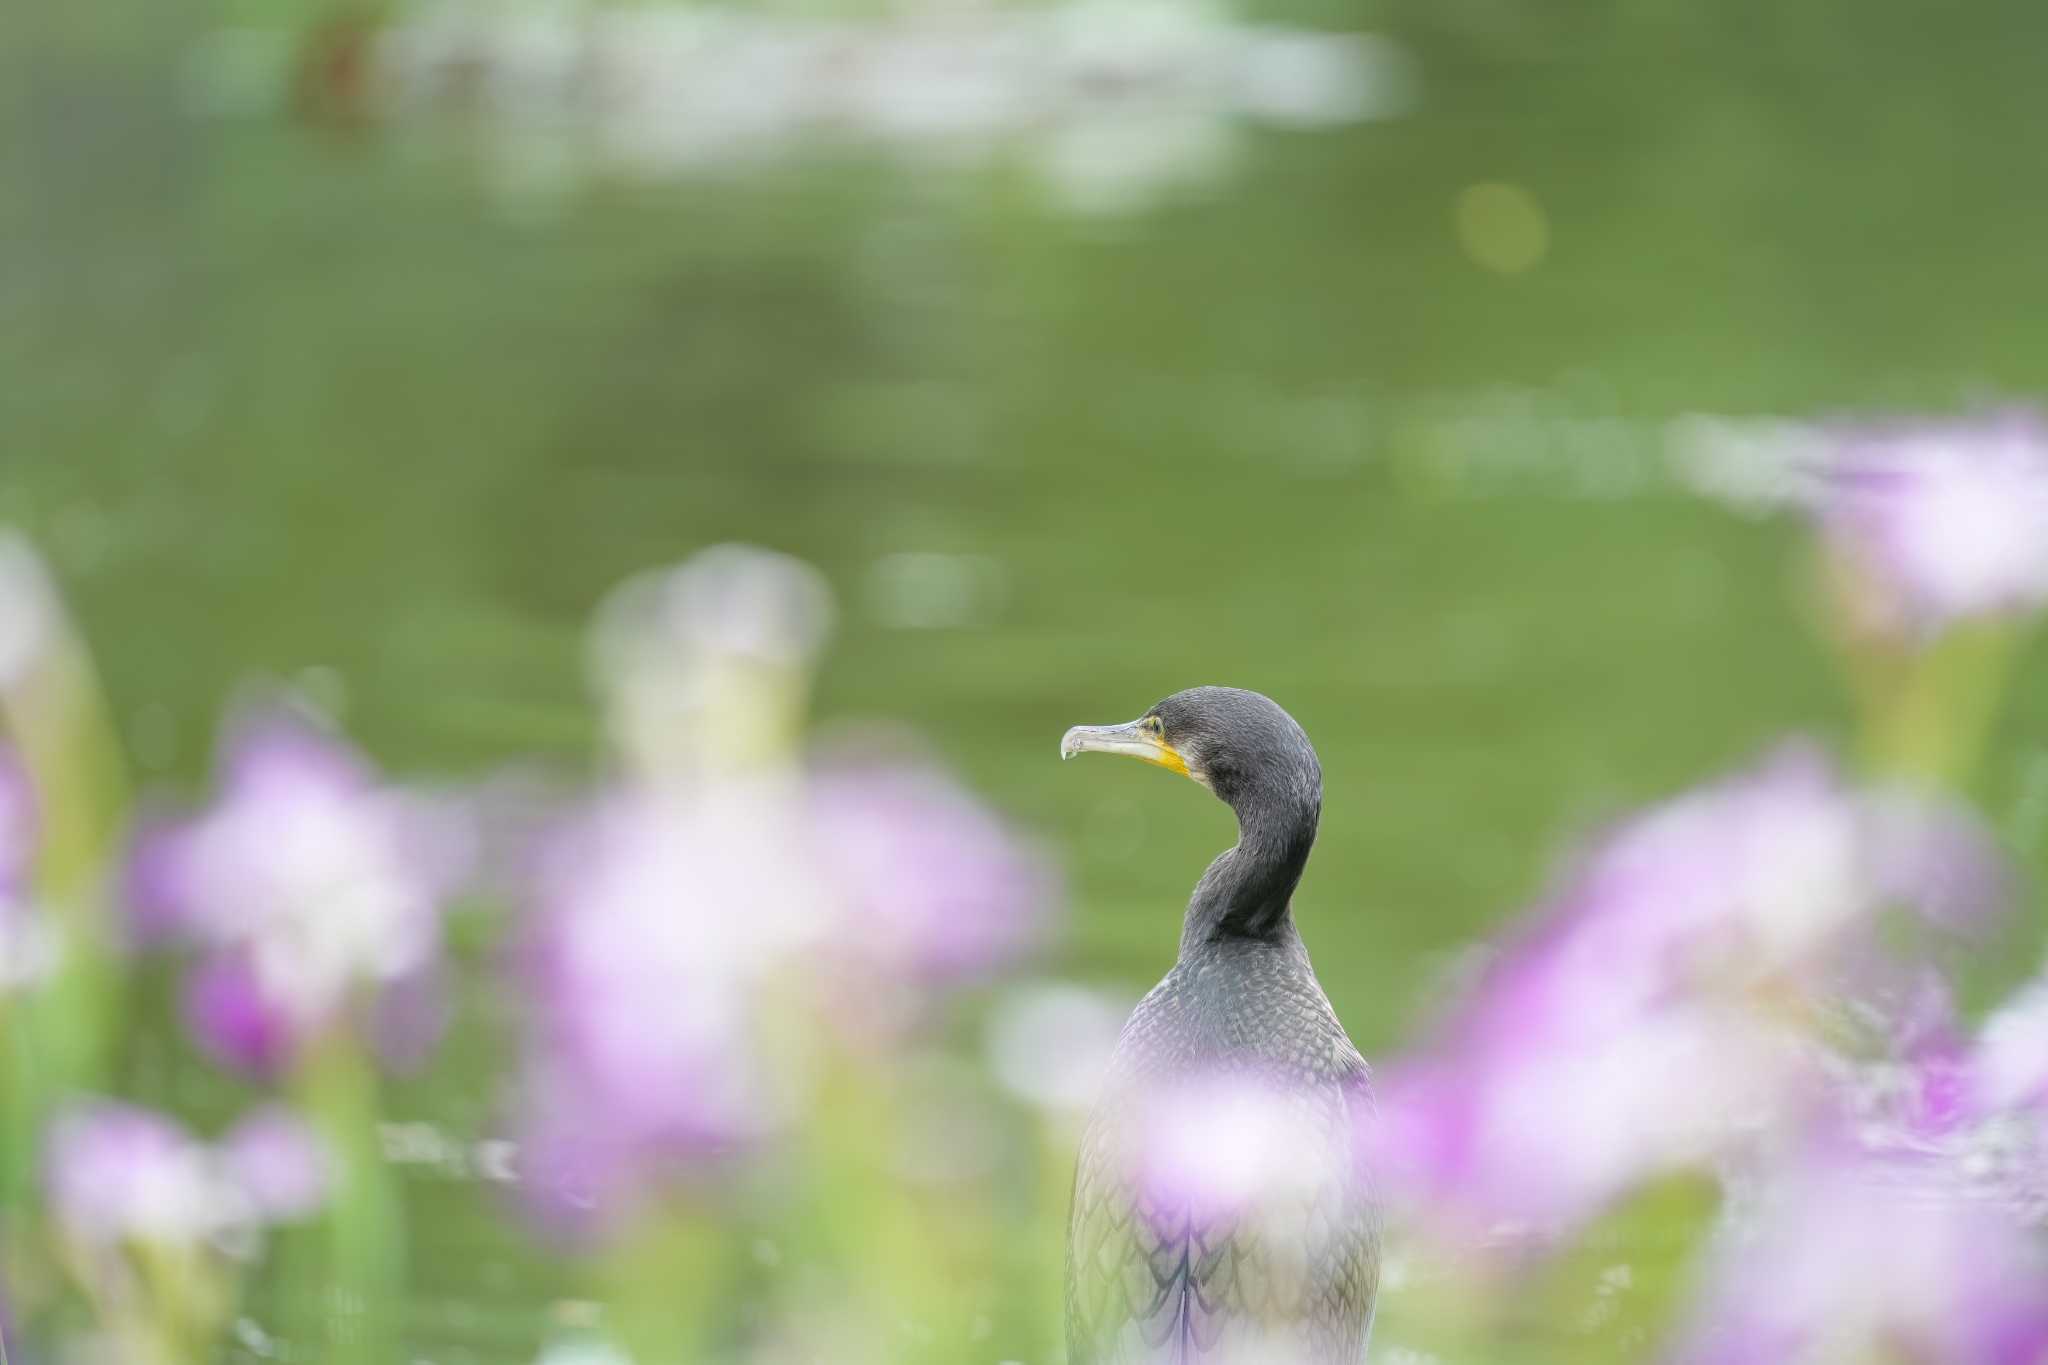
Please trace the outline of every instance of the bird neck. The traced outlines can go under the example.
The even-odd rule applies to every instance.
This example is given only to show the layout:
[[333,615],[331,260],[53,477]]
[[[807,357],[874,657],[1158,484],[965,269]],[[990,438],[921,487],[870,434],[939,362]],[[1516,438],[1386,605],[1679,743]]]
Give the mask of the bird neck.
[[1184,955],[1193,947],[1222,938],[1278,939],[1292,930],[1291,897],[1301,877],[1315,839],[1320,811],[1320,791],[1304,790],[1285,800],[1234,803],[1240,826],[1239,842],[1213,861],[1196,888],[1187,910],[1181,947]]

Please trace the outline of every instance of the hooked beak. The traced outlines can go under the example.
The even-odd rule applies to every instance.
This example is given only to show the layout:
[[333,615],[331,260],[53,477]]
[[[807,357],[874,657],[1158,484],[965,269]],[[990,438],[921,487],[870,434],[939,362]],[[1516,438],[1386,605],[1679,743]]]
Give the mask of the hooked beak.
[[1060,753],[1063,760],[1083,752],[1100,752],[1132,756],[1186,776],[1190,775],[1187,764],[1180,754],[1160,736],[1144,728],[1141,720],[1124,724],[1108,726],[1076,726],[1067,731],[1061,742]]

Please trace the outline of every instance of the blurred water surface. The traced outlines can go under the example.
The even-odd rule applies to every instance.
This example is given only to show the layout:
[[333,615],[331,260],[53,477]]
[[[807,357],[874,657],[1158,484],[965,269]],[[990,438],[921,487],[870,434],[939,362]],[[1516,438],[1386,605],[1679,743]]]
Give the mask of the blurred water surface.
[[[1068,723],[1119,718],[1194,682],[1247,685],[1282,699],[1319,744],[1329,783],[1322,838],[1297,910],[1330,996],[1368,1057],[1388,1051],[1427,1009],[1461,948],[1541,887],[1566,838],[1801,726],[1840,736],[1848,724],[1830,662],[1800,619],[1796,533],[1688,495],[1671,459],[1688,413],[1796,415],[1950,407],[2026,392],[2048,365],[2038,57],[2048,16],[2017,2],[1936,17],[1913,5],[1303,4],[1243,16],[1393,38],[1419,73],[1416,100],[1399,118],[1302,131],[1233,124],[1216,175],[1083,212],[1003,156],[959,167],[832,138],[666,178],[556,173],[540,151],[497,157],[461,118],[384,122],[312,101],[292,115],[202,109],[190,53],[230,15],[45,14],[15,59],[0,217],[0,516],[45,544],[74,599],[137,766],[173,783],[205,772],[219,699],[251,675],[282,678],[333,707],[383,763],[411,773],[473,775],[520,754],[581,766],[596,730],[581,671],[584,622],[611,583],[715,541],[751,539],[819,564],[841,595],[845,622],[819,682],[823,716],[900,717],[1067,861],[1076,905],[1055,968],[1135,995],[1169,964],[1188,887],[1230,829],[1219,807],[1146,771],[1062,772],[1054,743]],[[389,1148],[415,1200],[409,1335],[423,1359],[528,1359],[565,1278],[511,1235],[493,1184],[492,1039],[522,1003],[475,985],[464,997],[452,1049],[394,1094]],[[2048,869],[2048,690],[2015,695],[1976,792],[2013,846]],[[164,1037],[135,1036],[123,1063],[138,1092],[226,1112],[226,1089]],[[1050,1327],[1019,1308],[992,1324],[987,1359],[1053,1359]],[[1017,1265],[1057,1266],[1059,1228],[1019,1213]],[[475,956],[499,934],[483,911],[456,926]]]

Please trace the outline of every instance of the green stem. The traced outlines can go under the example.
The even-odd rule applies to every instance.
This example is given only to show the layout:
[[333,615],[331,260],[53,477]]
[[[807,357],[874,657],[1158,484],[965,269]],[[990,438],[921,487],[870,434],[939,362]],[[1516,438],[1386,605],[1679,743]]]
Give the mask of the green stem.
[[97,1089],[106,1073],[120,1002],[109,915],[108,874],[121,839],[128,795],[121,751],[95,677],[81,646],[66,642],[0,697],[0,711],[32,777],[41,819],[36,891],[59,939],[59,971],[36,996],[33,1041],[42,1052],[44,1072],[53,1079],[45,1097],[60,1089]]
[[824,1223],[830,1259],[862,1293],[862,1307],[890,1339],[884,1358],[899,1362],[954,1361],[967,1349],[974,1309],[962,1291],[988,1263],[993,1239],[983,1195],[965,1183],[950,1189],[918,1188],[901,1178],[899,1156],[906,1133],[900,1079],[879,1060],[844,1051],[832,1058],[819,1087],[817,1137],[808,1156],[821,1192],[813,1214]]
[[203,1365],[212,1358],[226,1320],[230,1296],[221,1268],[212,1262],[206,1248],[147,1244],[135,1248],[136,1257],[147,1291],[140,1297],[148,1320],[138,1325],[138,1337],[151,1342],[155,1357],[168,1365]]
[[65,1095],[104,1087],[121,999],[109,920],[107,878],[126,814],[127,793],[120,748],[85,648],[67,634],[0,692],[0,724],[18,750],[33,783],[41,826],[35,895],[57,944],[55,977],[22,991],[0,1013],[0,1237],[16,1284],[34,1280],[36,1267],[23,1261],[22,1254],[41,1245],[35,1225],[36,1184],[45,1124],[51,1110]]
[[1862,704],[1865,764],[1873,774],[1934,787],[1957,788],[1966,784],[1985,750],[2017,653],[2018,633],[2007,624],[1988,622],[1957,625],[1923,648],[1852,658]]
[[0,1002],[0,1095],[4,1095],[4,1108],[0,1108],[0,1233],[15,1233],[17,1221],[27,1217],[31,1209],[43,1097],[38,1051],[29,1035],[32,1024],[26,1002]]
[[[1034,1188],[1033,1193],[1034,1245],[1057,1249],[1065,1245],[1078,1150],[1077,1134],[1067,1124],[1041,1118],[1036,1125]],[[1030,1255],[1028,1265],[1032,1287],[1030,1324],[1035,1338],[1033,1348],[1050,1356],[1064,1343],[1057,1330],[1065,1310],[1065,1257],[1060,1254]]]
[[655,1211],[604,1259],[599,1269],[614,1334],[632,1360],[650,1365],[693,1365],[710,1357],[714,1310],[729,1292],[728,1236],[715,1220],[676,1204]]
[[[329,1349],[322,1358],[340,1365],[382,1365],[399,1358],[396,1319],[402,1307],[405,1242],[402,1203],[393,1172],[383,1158],[378,1128],[378,1080],[373,1063],[353,1040],[338,1032],[319,1042],[298,1076],[302,1104],[327,1143],[337,1167],[334,1192],[325,1217],[325,1274],[311,1283],[295,1285],[294,1301],[314,1308]],[[314,1268],[310,1257],[298,1262],[301,1276]]]

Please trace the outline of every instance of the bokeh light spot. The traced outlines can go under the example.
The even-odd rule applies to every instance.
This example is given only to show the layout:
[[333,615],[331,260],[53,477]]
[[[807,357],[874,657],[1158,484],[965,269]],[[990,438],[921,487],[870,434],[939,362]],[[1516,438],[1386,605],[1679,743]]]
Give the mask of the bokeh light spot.
[[1456,234],[1465,253],[1478,265],[1501,274],[1520,274],[1539,265],[1547,254],[1550,242],[1549,221],[1540,203],[1525,188],[1506,182],[1482,182],[1464,188],[1457,198],[1454,215]]

